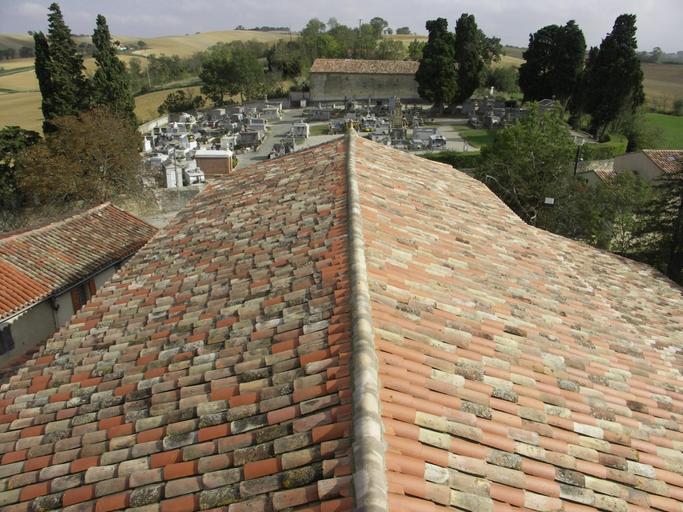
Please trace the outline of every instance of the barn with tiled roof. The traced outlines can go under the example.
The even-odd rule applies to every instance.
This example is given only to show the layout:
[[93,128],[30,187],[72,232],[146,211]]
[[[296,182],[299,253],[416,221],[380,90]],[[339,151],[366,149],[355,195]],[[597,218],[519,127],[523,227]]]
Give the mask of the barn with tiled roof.
[[448,167],[351,136],[250,167],[209,185],[169,225],[137,253],[105,287],[0,389],[0,506],[2,511],[63,510],[70,512],[219,510],[229,512],[287,511],[588,510],[683,510],[683,295],[680,288],[650,268],[525,225],[482,184]]
[[420,63],[416,61],[370,60],[354,59],[327,59],[317,58],[310,68],[310,100],[317,102],[328,102],[348,100],[385,100],[392,97],[397,97],[406,102],[421,102],[415,75]]

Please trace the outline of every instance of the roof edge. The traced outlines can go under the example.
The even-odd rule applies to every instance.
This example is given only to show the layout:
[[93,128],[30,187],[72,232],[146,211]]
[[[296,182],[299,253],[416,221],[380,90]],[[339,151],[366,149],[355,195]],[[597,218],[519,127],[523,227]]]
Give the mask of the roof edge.
[[126,215],[128,217],[153,228],[158,231],[156,227],[136,216],[122,209],[110,202],[105,202],[93,207],[47,224],[15,232],[10,232],[4,236],[0,233],[0,243],[12,241],[30,235],[43,232],[65,224],[71,223],[77,219],[82,218],[94,213],[105,209],[111,207]]
[[351,128],[346,137],[346,168],[350,277],[351,295],[352,343],[353,350],[352,369],[353,403],[353,478],[355,509],[374,512],[388,511],[388,501],[384,442],[382,422],[380,412],[379,383],[379,364],[375,349],[366,262],[359,191],[355,168],[355,131]]

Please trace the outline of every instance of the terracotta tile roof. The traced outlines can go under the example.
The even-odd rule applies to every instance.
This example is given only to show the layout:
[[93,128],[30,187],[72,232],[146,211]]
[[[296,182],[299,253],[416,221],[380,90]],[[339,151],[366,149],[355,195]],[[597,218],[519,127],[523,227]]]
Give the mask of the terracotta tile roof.
[[592,170],[596,175],[599,179],[605,183],[609,183],[613,182],[617,175],[616,171],[612,168],[596,168]]
[[673,174],[683,170],[683,150],[643,150],[643,153],[655,163],[664,173]]
[[106,203],[82,213],[36,229],[0,238],[0,320],[50,295],[66,288],[133,253],[143,245],[157,230],[152,226],[110,204]]
[[414,61],[374,60],[346,59],[326,59],[318,58],[314,62],[310,70],[311,73],[334,73],[357,74],[404,74],[415,75],[419,66],[419,62]]
[[420,510],[680,510],[683,497],[683,360],[683,299],[680,288],[647,267],[529,227],[478,182],[448,167],[352,137],[251,166],[206,188],[104,288],[0,390],[0,510],[135,511],[225,510]]

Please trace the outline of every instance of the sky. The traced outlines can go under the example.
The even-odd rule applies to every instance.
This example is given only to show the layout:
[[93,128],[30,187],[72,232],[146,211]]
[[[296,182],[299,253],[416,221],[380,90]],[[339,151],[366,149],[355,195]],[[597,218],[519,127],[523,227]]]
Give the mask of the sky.
[[[112,33],[119,35],[149,37],[231,29],[237,26],[288,26],[294,31],[300,30],[310,18],[317,17],[324,21],[334,16],[340,23],[354,26],[375,16],[384,17],[392,28],[407,26],[415,33],[426,34],[425,20],[446,17],[452,27],[462,12],[474,14],[478,24],[487,35],[500,37],[504,45],[527,46],[529,34],[548,24],[563,24],[574,18],[584,32],[588,46],[597,45],[611,29],[615,18],[621,13],[633,13],[637,15],[639,50],[650,50],[657,45],[665,51],[683,50],[681,23],[683,19],[683,0],[346,0],[340,1],[310,0],[61,0],[60,5],[67,23],[75,34],[92,34],[96,15],[103,14],[107,19]],[[45,30],[47,7],[53,0],[0,0],[0,33],[25,33],[29,30]]]

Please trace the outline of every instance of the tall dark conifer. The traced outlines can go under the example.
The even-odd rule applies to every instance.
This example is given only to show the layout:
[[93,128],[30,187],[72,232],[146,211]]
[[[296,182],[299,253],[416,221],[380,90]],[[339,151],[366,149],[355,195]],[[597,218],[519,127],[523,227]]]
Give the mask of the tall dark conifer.
[[528,49],[523,54],[525,61],[520,67],[519,84],[526,101],[532,101],[553,98],[565,104],[575,92],[583,69],[586,49],[585,39],[581,29],[571,19],[565,26],[551,25],[543,27],[530,36]]
[[41,107],[44,119],[43,126],[43,131],[47,133],[54,130],[49,120],[54,117],[54,108],[52,104],[54,93],[54,85],[52,79],[50,51],[46,36],[41,32],[36,32],[33,34],[35,46],[35,72],[37,77],[42,98]]
[[52,110],[51,116],[73,115],[87,109],[90,105],[90,98],[88,81],[84,74],[83,60],[72,37],[71,31],[65,23],[58,3],[52,3],[49,8],[48,20],[49,26],[47,39],[49,44],[50,70],[53,89],[50,101]]
[[118,58],[112,42],[108,25],[104,16],[98,14],[96,22],[96,27],[92,37],[93,43],[95,47],[94,56],[97,66],[92,82],[93,104],[105,106],[123,117],[135,120],[134,110],[135,105],[124,64]]
[[474,16],[469,14],[463,13],[456,23],[455,32],[455,49],[454,54],[457,67],[457,75],[458,91],[455,97],[456,102],[462,102],[471,96],[480,84],[485,63],[483,59],[483,43],[482,38],[483,34],[478,28]]
[[428,40],[423,49],[419,67],[415,77],[418,84],[418,91],[420,96],[431,101],[439,108],[443,110],[444,105],[450,102],[455,98],[457,91],[457,76],[454,58],[454,35],[448,31],[448,21],[442,17],[435,20],[427,21],[426,26],[429,33]]
[[609,125],[623,114],[631,114],[644,103],[643,74],[637,54],[636,27],[636,15],[624,14],[616,19],[612,32],[604,38],[597,52],[592,51],[592,60],[587,67],[582,85],[584,102],[583,110],[591,116],[591,131],[600,138],[605,133]]

